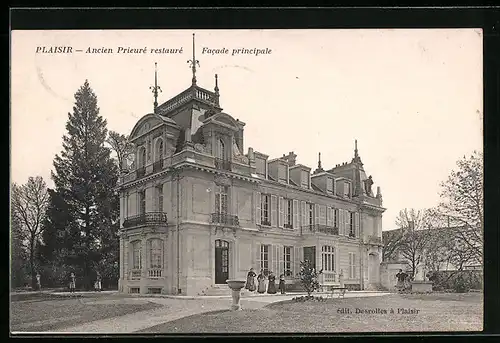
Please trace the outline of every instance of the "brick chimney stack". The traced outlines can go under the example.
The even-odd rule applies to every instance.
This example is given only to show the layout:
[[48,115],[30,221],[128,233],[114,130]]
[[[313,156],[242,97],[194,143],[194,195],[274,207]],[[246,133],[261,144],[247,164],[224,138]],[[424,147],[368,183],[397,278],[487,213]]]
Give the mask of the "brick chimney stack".
[[290,151],[288,155],[283,155],[283,158],[287,160],[288,164],[290,167],[295,165],[296,164],[296,160],[297,156],[293,151],[291,153]]

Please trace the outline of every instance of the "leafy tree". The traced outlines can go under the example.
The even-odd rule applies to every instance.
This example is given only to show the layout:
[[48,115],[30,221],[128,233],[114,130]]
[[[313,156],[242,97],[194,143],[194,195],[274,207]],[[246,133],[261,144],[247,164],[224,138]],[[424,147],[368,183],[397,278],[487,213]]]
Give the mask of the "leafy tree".
[[470,256],[469,261],[482,264],[483,260],[484,228],[483,179],[483,154],[475,151],[469,158],[465,157],[457,162],[458,170],[451,172],[447,180],[441,184],[442,190],[440,195],[442,200],[435,214],[440,218],[442,222],[449,222],[448,226],[455,228],[452,232],[457,244],[457,251],[462,250],[458,258],[459,260]]
[[21,231],[21,226],[18,220],[12,213],[12,207],[11,209],[11,235],[10,239],[11,243],[10,245],[11,261],[11,287],[14,288],[18,287],[23,286],[28,278],[28,274],[25,267],[28,263],[28,260],[26,256],[26,250],[24,245],[22,236]]
[[299,277],[303,286],[307,292],[309,297],[314,291],[321,289],[318,280],[318,275],[322,274],[322,270],[318,271],[314,268],[312,263],[307,260],[300,262],[300,271],[298,274]]
[[43,232],[43,221],[45,216],[49,198],[46,184],[42,177],[38,176],[29,178],[27,183],[22,185],[12,184],[12,197],[11,202],[12,216],[17,229],[15,233],[19,235],[17,238],[26,243],[27,246],[32,287],[36,285],[37,262],[35,258],[36,247]]
[[123,170],[127,171],[131,169],[134,158],[134,145],[129,141],[127,136],[114,131],[109,131],[108,138],[107,136],[106,142],[115,153],[119,170]]
[[118,170],[115,161],[110,157],[111,151],[105,144],[107,134],[106,121],[99,114],[96,97],[87,80],[75,94],[75,102],[73,113],[69,113],[66,128],[67,132],[63,137],[63,149],[60,155],[56,155],[53,163],[55,169],[51,174],[56,188],[50,192],[50,202],[46,224],[52,235],[52,240],[46,245],[45,254],[53,260],[58,259],[59,263],[71,266],[77,277],[77,283],[86,288],[91,288],[92,281],[104,258],[110,254],[109,249],[116,249],[117,244],[113,244],[119,224],[118,195],[114,189],[118,176]]

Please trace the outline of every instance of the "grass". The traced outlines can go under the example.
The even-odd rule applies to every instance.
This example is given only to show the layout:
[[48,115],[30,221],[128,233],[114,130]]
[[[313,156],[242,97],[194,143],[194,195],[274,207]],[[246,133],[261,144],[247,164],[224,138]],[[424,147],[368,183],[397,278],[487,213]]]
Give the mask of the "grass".
[[59,297],[43,295],[39,295],[32,300],[16,301],[11,301],[11,331],[37,332],[58,330],[92,321],[115,317],[137,312],[154,309],[161,306],[150,302],[128,303],[110,302],[99,304],[96,300],[96,296],[89,299],[74,297],[70,298],[66,297]]
[[[262,309],[246,310],[235,312],[225,311],[213,312],[187,317],[150,328],[140,332],[165,333],[216,333],[227,332],[231,333],[288,332],[401,332],[422,331],[481,331],[483,324],[483,295],[478,293],[462,294],[445,294],[441,293],[420,295],[414,294],[395,294],[377,297],[334,299],[329,299],[325,302],[300,302],[287,301],[271,304]],[[380,312],[387,311],[387,313],[356,313],[356,309],[366,310],[370,309]],[[402,314],[397,311],[402,308],[419,310],[411,314]],[[350,309],[350,313],[340,313],[342,309]],[[389,312],[393,309],[394,313]]]

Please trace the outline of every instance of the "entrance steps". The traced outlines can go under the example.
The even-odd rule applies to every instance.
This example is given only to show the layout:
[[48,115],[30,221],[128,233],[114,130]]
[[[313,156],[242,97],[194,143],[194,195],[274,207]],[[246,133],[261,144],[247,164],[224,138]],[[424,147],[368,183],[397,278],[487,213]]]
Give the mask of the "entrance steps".
[[212,296],[230,296],[231,294],[231,290],[228,285],[214,285],[212,286],[207,288],[199,293],[199,295]]

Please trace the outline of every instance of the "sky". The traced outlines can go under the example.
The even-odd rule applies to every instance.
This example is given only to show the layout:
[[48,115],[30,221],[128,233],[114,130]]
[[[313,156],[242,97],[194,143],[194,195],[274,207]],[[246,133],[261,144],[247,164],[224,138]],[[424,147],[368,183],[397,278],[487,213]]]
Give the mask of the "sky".
[[[97,97],[101,115],[107,120],[108,129],[128,135],[139,118],[153,110],[154,62],[158,63],[159,103],[166,101],[190,86],[192,74],[187,60],[192,58],[192,33],[196,34],[196,58],[200,64],[197,70],[198,85],[209,90],[214,89],[214,74],[218,74],[221,106],[225,112],[245,123],[244,151],[249,147],[275,158],[292,151],[297,154],[297,162],[316,169],[319,151],[324,169],[352,160],[355,140],[367,175],[372,175],[375,189],[380,185],[386,210],[383,217],[383,230],[395,228],[396,215],[404,208],[424,209],[438,205],[440,184],[456,166],[456,161],[476,150],[482,151],[483,100],[482,29],[472,29],[336,30],[171,30],[13,31],[11,38],[11,182],[24,183],[31,176],[43,176],[50,188],[53,184],[50,176],[54,156],[61,152],[66,122],[74,104],[74,94],[87,78]],[[233,54],[233,49],[267,49],[267,54]],[[54,46],[72,47],[73,53],[40,53]],[[156,53],[150,49],[164,49],[182,49],[182,53]],[[112,49],[111,53],[85,53],[89,49]],[[123,53],[128,49],[146,49],[146,53]],[[228,53],[208,53],[217,50],[227,49]]]

